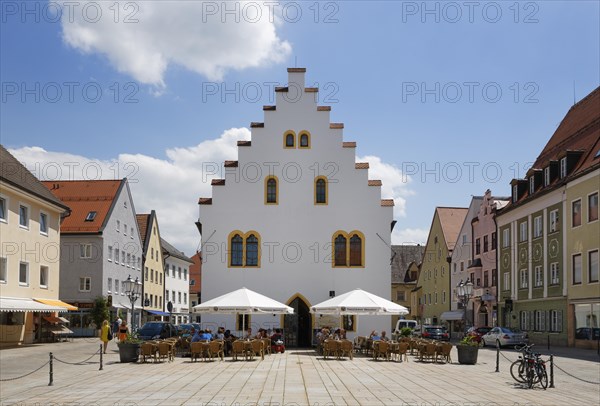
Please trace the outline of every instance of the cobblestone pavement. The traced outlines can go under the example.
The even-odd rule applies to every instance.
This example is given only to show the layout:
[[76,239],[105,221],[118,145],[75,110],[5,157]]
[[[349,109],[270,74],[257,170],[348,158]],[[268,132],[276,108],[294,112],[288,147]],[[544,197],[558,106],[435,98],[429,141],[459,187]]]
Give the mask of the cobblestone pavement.
[[[325,360],[310,350],[289,350],[282,354],[267,355],[264,361],[234,361],[191,362],[189,358],[178,357],[172,362],[137,364],[120,364],[116,344],[111,343],[105,356],[103,370],[99,371],[99,341],[92,339],[77,339],[73,342],[47,344],[0,350],[0,405],[130,405],[318,405],[512,405],[598,405],[600,398],[600,362],[596,351],[568,349],[556,349],[555,388],[544,390],[538,387],[530,390],[514,383],[509,371],[510,362],[518,357],[514,350],[503,350],[500,359],[500,373],[495,373],[495,349],[480,349],[477,366],[458,365],[455,348],[450,365],[420,362],[410,355],[408,362],[377,361],[358,355],[352,360]],[[57,359],[54,363],[54,385],[49,387],[49,365],[22,379],[3,381],[29,373],[48,362],[50,350]],[[74,363],[86,360],[91,356],[90,360],[78,365],[65,364],[59,361]]]

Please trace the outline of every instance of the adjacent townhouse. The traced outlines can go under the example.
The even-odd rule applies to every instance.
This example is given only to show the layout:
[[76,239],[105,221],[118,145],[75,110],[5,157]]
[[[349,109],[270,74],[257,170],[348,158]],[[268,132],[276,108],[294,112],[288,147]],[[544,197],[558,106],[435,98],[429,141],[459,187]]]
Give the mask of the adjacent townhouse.
[[160,239],[164,261],[165,279],[164,311],[169,313],[171,321],[175,324],[187,323],[191,321],[190,314],[189,293],[191,280],[190,277],[190,268],[195,262],[162,238]]
[[201,318],[200,314],[194,314],[193,307],[202,302],[201,301],[202,259],[202,252],[198,252],[191,258],[193,262],[189,269],[190,279],[189,293],[190,297],[190,309],[191,321],[199,323],[201,322]]
[[443,207],[436,207],[426,245],[417,285],[422,288],[420,306],[422,306],[422,324],[439,324],[442,320],[442,314],[445,318],[444,312],[450,311],[451,296],[454,288],[451,284],[451,279],[449,270],[458,235],[469,208]]
[[511,202],[496,215],[501,244],[499,252],[501,324],[528,331],[531,342],[590,346],[584,334],[589,331],[591,337],[598,325],[600,307],[597,257],[600,231],[596,214],[600,159],[598,155],[600,127],[600,91],[597,89],[570,109],[526,175],[526,179],[512,179]]
[[[393,245],[392,248],[391,270],[392,274],[392,301],[406,307],[411,310],[412,305],[411,298],[411,292],[416,287],[420,265],[425,247],[420,245]],[[391,325],[393,330],[399,317],[397,316],[392,316]],[[414,318],[410,312],[405,318]]]
[[136,301],[134,310],[125,290],[125,282],[129,276],[132,280],[141,279],[142,254],[141,245],[133,201],[127,179],[118,180],[94,180],[48,181],[43,182],[44,186],[72,209],[71,214],[63,220],[60,232],[60,299],[73,304],[80,310],[69,312],[70,327],[78,336],[92,336],[96,334],[96,328],[93,324],[90,314],[95,298],[104,296],[111,305],[111,319],[124,316],[130,324],[139,325],[139,313],[135,309],[141,309],[140,301]]
[[70,208],[55,196],[22,164],[0,144],[0,332],[0,346],[18,345],[42,341],[44,337],[43,321],[57,312],[63,312],[76,308],[59,300],[60,269],[59,265],[60,251],[60,230],[62,218],[70,214]]
[[473,196],[469,205],[467,213],[461,226],[451,258],[451,265],[452,273],[450,277],[450,287],[452,290],[452,298],[450,311],[444,312],[442,319],[449,324],[451,334],[454,338],[467,329],[466,325],[473,325],[474,320],[473,313],[473,302],[469,302],[465,310],[462,300],[457,295],[457,285],[462,282],[465,283],[470,280],[475,285],[475,279],[471,280],[471,270],[468,269],[472,266],[473,252],[473,233],[472,220],[477,214],[483,200],[483,196]]
[[164,317],[171,315],[164,311],[165,278],[163,257],[160,234],[156,213],[153,209],[150,214],[140,214],[136,215],[137,222],[140,232],[142,248],[143,276],[143,284],[142,291],[144,314],[143,321],[160,320]]

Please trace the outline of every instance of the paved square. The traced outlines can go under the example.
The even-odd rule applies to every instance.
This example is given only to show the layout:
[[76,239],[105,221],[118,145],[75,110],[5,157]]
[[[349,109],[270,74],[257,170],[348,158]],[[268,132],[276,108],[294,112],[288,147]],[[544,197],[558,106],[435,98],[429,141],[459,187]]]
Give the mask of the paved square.
[[[231,405],[439,405],[597,405],[600,398],[600,385],[583,382],[555,368],[555,388],[544,390],[538,387],[531,390],[516,385],[509,372],[510,361],[518,356],[513,350],[504,350],[500,360],[500,373],[495,373],[495,349],[480,349],[478,364],[474,366],[459,365],[455,348],[451,364],[420,363],[410,355],[408,362],[375,361],[359,355],[352,360],[325,360],[310,350],[290,350],[282,354],[267,355],[264,361],[237,361],[191,362],[189,358],[177,357],[174,362],[138,364],[120,364],[116,344],[110,343],[103,370],[99,372],[99,355],[80,365],[63,364],[59,361],[74,362],[83,361],[99,350],[99,341],[91,339],[80,339],[70,343],[46,344],[0,351],[0,378],[4,380],[30,372],[48,361],[48,354],[51,350],[58,360],[54,362],[54,386],[48,386],[48,366],[22,379],[0,382],[1,405],[92,405]],[[571,349],[556,349],[560,354],[569,352],[570,356],[555,356],[556,365],[578,378],[594,382],[600,382],[600,365],[596,352]]]

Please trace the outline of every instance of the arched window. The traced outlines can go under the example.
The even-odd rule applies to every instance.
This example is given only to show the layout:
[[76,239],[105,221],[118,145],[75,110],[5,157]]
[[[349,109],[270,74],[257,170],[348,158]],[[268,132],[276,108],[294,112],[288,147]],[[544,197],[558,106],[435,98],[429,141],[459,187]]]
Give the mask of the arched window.
[[284,134],[284,147],[287,148],[295,148],[295,134],[291,131],[290,131]]
[[362,266],[362,241],[361,237],[357,234],[353,234],[350,239],[350,266]]
[[276,177],[271,176],[266,179],[265,186],[265,204],[278,204],[278,188],[277,181]]
[[346,237],[340,234],[335,238],[334,245],[334,266],[347,266],[346,257],[346,249],[347,241]]
[[246,239],[246,266],[258,266],[258,238],[254,234],[250,234]]
[[299,147],[302,148],[310,148],[310,136],[308,132],[303,132],[301,133],[300,134]]
[[235,234],[231,239],[231,260],[230,262],[231,266],[243,266],[243,238],[239,234]]
[[315,204],[327,204],[327,182],[326,178],[322,177],[318,177],[315,182]]

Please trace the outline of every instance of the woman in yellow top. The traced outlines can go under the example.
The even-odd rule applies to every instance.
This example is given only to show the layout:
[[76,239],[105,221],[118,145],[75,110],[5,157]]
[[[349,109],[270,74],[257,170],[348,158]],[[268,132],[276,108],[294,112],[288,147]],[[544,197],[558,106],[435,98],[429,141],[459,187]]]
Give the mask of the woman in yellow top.
[[109,337],[110,327],[107,320],[104,320],[104,321],[101,328],[101,341],[103,342],[104,348],[104,353],[106,353],[107,346],[109,341]]

